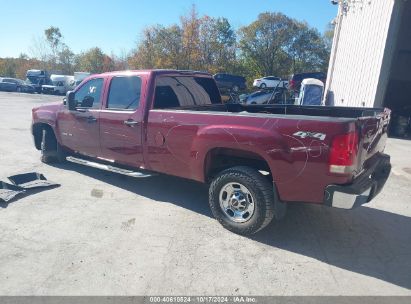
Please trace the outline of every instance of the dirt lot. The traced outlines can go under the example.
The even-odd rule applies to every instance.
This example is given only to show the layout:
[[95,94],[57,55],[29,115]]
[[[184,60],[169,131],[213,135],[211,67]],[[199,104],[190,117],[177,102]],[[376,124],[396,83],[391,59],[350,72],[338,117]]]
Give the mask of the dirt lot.
[[0,204],[0,294],[9,295],[206,295],[411,295],[411,161],[411,141],[390,139],[386,151],[393,156],[393,171],[383,192],[372,203],[352,211],[347,211],[308,205],[293,205],[289,207],[287,218],[251,238],[238,236],[225,230],[213,219],[207,203],[207,189],[201,184],[166,176],[137,180],[72,164],[53,166],[41,164],[38,151],[34,149],[30,129],[32,107],[55,100],[61,100],[61,97],[7,93],[0,93],[0,179],[19,173],[35,171],[43,173],[48,179],[61,183],[61,187],[27,196],[8,204]]

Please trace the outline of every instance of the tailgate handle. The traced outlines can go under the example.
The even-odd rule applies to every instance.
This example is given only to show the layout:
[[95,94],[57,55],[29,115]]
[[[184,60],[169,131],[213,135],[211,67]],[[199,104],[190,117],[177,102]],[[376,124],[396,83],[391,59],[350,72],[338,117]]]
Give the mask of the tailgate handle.
[[138,125],[138,122],[131,119],[127,119],[129,120],[126,120],[123,122],[126,126],[133,127],[136,125]]

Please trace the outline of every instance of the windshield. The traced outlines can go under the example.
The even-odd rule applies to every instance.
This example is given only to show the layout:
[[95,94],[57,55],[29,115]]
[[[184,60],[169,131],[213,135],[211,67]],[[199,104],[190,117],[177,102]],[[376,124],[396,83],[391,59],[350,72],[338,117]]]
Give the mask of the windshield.
[[64,86],[63,82],[61,81],[54,81],[53,80],[52,85],[57,86]]

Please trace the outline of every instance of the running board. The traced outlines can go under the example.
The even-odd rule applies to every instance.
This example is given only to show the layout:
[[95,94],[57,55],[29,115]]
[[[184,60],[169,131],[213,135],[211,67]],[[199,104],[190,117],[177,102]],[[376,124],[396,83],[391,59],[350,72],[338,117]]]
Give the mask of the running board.
[[87,160],[69,156],[70,157],[66,157],[66,160],[70,162],[87,166],[103,170],[120,174],[136,178],[144,178],[153,176],[154,175],[139,172],[120,168],[112,166]]

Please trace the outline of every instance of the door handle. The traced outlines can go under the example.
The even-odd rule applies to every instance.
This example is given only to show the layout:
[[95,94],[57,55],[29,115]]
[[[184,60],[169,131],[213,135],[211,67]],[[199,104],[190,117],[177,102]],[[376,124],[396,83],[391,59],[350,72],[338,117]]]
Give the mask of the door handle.
[[134,126],[139,124],[140,123],[131,119],[127,119],[129,120],[125,120],[123,123],[127,126],[131,127],[135,127]]
[[97,120],[98,119],[92,116],[88,116],[90,117],[87,117],[87,122],[90,123],[95,123]]

